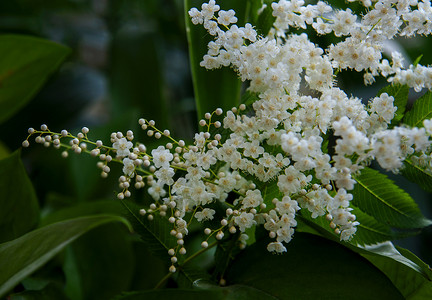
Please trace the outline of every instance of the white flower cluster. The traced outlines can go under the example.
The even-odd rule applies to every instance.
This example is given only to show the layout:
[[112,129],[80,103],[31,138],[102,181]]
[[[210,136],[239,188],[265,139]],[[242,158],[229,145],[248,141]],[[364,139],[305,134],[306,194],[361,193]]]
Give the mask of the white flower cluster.
[[[401,1],[389,0],[377,1],[361,19],[350,10],[335,10],[329,5],[321,1],[314,5],[305,5],[304,1],[298,0],[292,1],[282,0],[272,4],[273,14],[276,19],[274,26],[268,37],[257,38],[257,34],[250,23],[241,28],[234,24],[228,28],[229,25],[237,21],[232,10],[225,12],[213,1],[203,5],[201,11],[195,8],[191,9],[189,13],[194,24],[202,24],[216,39],[208,44],[209,50],[200,65],[210,69],[231,65],[238,72],[242,79],[251,81],[250,90],[260,92],[270,89],[286,90],[290,93],[298,90],[301,79],[305,79],[311,89],[321,91],[333,86],[334,69],[353,69],[359,72],[365,70],[365,83],[374,82],[374,77],[380,75],[387,77],[389,81],[409,85],[418,91],[425,87],[430,89],[432,85],[432,68],[417,64],[404,69],[400,53],[394,51],[391,63],[382,56],[385,42],[397,36],[430,35],[432,28],[432,9],[429,1]],[[343,38],[339,43],[331,45],[325,50],[311,43],[305,34],[285,34],[292,27],[304,29],[309,25],[320,35],[331,34]],[[370,6],[371,1],[362,1],[365,5]],[[221,30],[219,24],[229,30]],[[218,12],[219,18],[213,15]],[[306,76],[301,76],[305,70]]]
[[[382,58],[383,41],[397,35],[429,34],[432,15],[429,1],[377,1],[360,20],[351,10],[335,10],[325,2],[305,6],[303,1],[297,0],[272,3],[275,25],[267,37],[259,37],[251,24],[239,27],[233,10],[224,11],[212,0],[202,5],[201,10],[194,8],[188,11],[193,24],[202,24],[215,39],[208,44],[208,51],[200,65],[208,69],[231,65],[242,79],[250,82],[249,90],[259,97],[248,112],[244,104],[227,112],[224,117],[221,108],[207,114],[200,124],[208,130],[195,135],[194,144],[189,146],[172,138],[168,130],[160,131],[155,126],[155,122],[140,119],[139,123],[150,137],[170,139],[168,143],[150,151],[142,144],[133,144],[134,134],[129,130],[125,137],[121,132],[111,134],[112,147],[102,145],[100,141],[92,143],[95,147],[90,151],[79,142],[89,142],[84,129],[77,138],[67,133],[55,134],[44,127],[39,131],[31,130],[30,134],[40,134],[36,139],[47,146],[59,144],[61,138],[70,137],[72,150],[76,152],[87,151],[101,159],[99,163],[104,177],[108,174],[110,161],[122,162],[124,174],[118,179],[122,190],[118,195],[119,200],[129,196],[133,179],[136,189],[146,187],[154,202],[149,209],[139,211],[151,220],[155,213],[168,217],[174,228],[171,232],[177,239],[177,248],[169,251],[173,265],[169,269],[175,273],[176,253],[186,254],[183,238],[187,235],[190,221],[185,220],[189,212],[199,222],[212,221],[217,216],[214,204],[218,202],[226,210],[217,229],[204,229],[205,234],[222,239],[226,233],[233,234],[240,231],[240,241],[243,246],[247,239],[247,231],[255,225],[262,225],[275,240],[268,245],[268,251],[280,253],[286,251],[284,244],[291,240],[297,223],[296,216],[299,210],[308,211],[312,218],[325,217],[336,234],[344,241],[351,240],[359,223],[351,212],[350,202],[354,197],[348,192],[353,189],[356,182],[354,176],[374,159],[385,169],[397,172],[403,167],[403,161],[407,158],[432,173],[431,143],[432,120],[424,120],[423,128],[389,127],[397,110],[392,96],[384,93],[370,100],[368,105],[363,104],[361,99],[348,95],[336,86],[335,70],[348,68],[365,72],[367,81],[380,74],[391,81],[403,83],[415,88],[432,87],[432,69],[419,65],[404,69],[399,53],[393,53],[392,64]],[[333,34],[346,39],[324,50],[311,42],[306,34],[285,34],[290,27],[305,28],[309,25],[320,34]],[[334,139],[335,147],[328,148],[329,136]],[[370,6],[372,1],[361,1],[366,6]],[[210,134],[213,127],[221,133]],[[309,89],[302,87],[303,79]],[[207,239],[201,246],[208,247]],[[22,145],[28,146],[28,139]]]

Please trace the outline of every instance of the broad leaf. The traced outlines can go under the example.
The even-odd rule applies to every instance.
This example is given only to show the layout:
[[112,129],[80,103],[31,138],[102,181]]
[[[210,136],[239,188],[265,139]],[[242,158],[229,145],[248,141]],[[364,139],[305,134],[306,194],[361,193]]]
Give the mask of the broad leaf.
[[404,191],[397,186],[385,175],[375,170],[368,168],[362,170],[360,175],[353,177],[357,182],[353,191],[353,204],[366,213],[381,222],[396,228],[410,229],[421,228],[432,224],[432,222],[424,217],[413,199]]
[[5,121],[25,105],[39,90],[46,81],[49,76],[55,71],[70,52],[68,48],[53,42],[33,37],[14,35],[4,35],[0,37],[0,123]]
[[4,243],[0,245],[0,282],[0,297],[4,296],[5,294],[22,280],[47,262],[68,245],[88,231],[94,228],[110,222],[121,222],[130,227],[129,223],[123,218],[118,216],[103,215],[101,216],[92,216],[73,219],[53,224],[47,226],[28,233],[14,240]]
[[407,299],[432,299],[432,272],[427,266],[411,253],[407,250],[400,248],[396,249],[390,242],[385,243],[366,247],[368,253],[360,252],[361,255],[366,258],[383,272],[393,283],[403,295]]
[[401,294],[381,272],[359,255],[335,243],[316,236],[297,232],[294,239],[287,246],[287,252],[282,255],[273,255],[267,251],[266,246],[269,240],[264,240],[246,249],[233,263],[227,274],[226,279],[228,284],[240,284],[244,286],[252,287],[277,299],[320,299],[324,298],[331,299],[403,299]]
[[432,174],[426,171],[420,167],[414,164],[410,159],[406,159],[404,162],[405,167],[403,168],[401,172],[404,177],[413,182],[417,184],[423,189],[428,192],[432,192]]
[[354,208],[352,212],[356,217],[356,220],[360,223],[357,227],[357,231],[351,241],[354,244],[364,245],[373,244],[394,239],[394,235],[391,229],[391,227],[384,223],[378,221],[373,217],[365,213],[358,208],[351,205],[350,206]]
[[[423,262],[410,252],[402,248],[395,248],[391,242],[377,243],[379,244],[364,246],[355,246],[355,236],[351,243],[341,242],[336,236],[315,223],[301,216],[297,231],[307,232],[327,238],[331,241],[336,242],[357,253],[363,256],[384,273],[389,278],[404,297],[408,299],[429,299],[432,294],[432,270]],[[297,232],[296,238],[299,236]]]
[[3,159],[10,155],[10,151],[6,145],[1,141],[0,142],[0,159]]
[[274,300],[276,299],[266,293],[249,286],[236,285],[225,287],[212,286],[204,289],[173,289],[153,290],[132,292],[124,294],[114,298],[113,300],[139,300],[143,299],[150,300],[168,300],[177,299],[200,300],[204,299],[209,300]]
[[432,118],[432,92],[427,92],[427,93],[415,101],[413,106],[411,110],[407,112],[402,122],[413,127],[423,127],[423,120]]
[[0,160],[0,190],[2,194],[0,198],[0,226],[2,229],[0,232],[0,243],[14,239],[35,228],[39,219],[39,206],[36,195],[30,180],[27,175],[20,158],[20,151],[16,151],[6,158]]
[[389,96],[393,96],[394,98],[394,106],[398,107],[396,113],[395,111],[395,116],[392,121],[392,124],[395,125],[399,123],[402,119],[404,115],[406,108],[408,97],[409,87],[406,85],[395,84],[393,85],[389,85],[383,88],[378,92],[377,96],[379,96],[383,93],[387,93]]
[[69,247],[66,252],[66,257],[64,265],[64,271],[66,279],[66,285],[65,290],[70,299],[109,299],[121,292],[130,288],[133,279],[135,262],[131,241],[129,234],[121,224],[117,223],[113,223],[95,229],[82,236]]
[[211,281],[211,277],[209,273],[201,269],[188,265],[180,267],[179,269],[179,273],[176,281],[180,289],[181,288],[192,288],[199,282],[205,282],[210,283]]
[[43,288],[37,289],[28,289],[22,292],[10,295],[10,300],[50,300],[54,299],[59,300],[67,300],[69,299],[64,293],[62,284],[52,282],[47,284]]
[[[115,200],[107,200],[103,201],[98,201],[78,203],[69,207],[59,209],[53,212],[42,218],[39,227],[45,226],[53,223],[63,221],[69,219],[85,216],[103,214],[116,215],[123,216],[125,212],[123,207],[119,201]],[[52,199],[57,196],[51,196],[51,200]]]

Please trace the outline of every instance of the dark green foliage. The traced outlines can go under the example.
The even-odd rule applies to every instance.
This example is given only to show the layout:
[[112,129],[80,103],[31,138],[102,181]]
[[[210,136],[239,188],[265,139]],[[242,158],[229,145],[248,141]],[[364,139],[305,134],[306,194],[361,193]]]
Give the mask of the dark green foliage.
[[0,198],[0,243],[14,239],[22,235],[35,228],[39,220],[39,213],[40,213],[38,201],[32,185],[27,175],[20,158],[21,151],[17,150],[12,154],[4,159],[0,160],[0,190],[2,194]]
[[423,216],[414,200],[410,196],[391,181],[386,175],[382,174],[375,170],[368,168],[361,170],[361,174],[355,177],[357,183],[353,191],[353,202],[359,209],[373,217],[381,223],[397,228],[406,229],[410,229],[421,228],[430,225],[432,222]]
[[39,90],[46,81],[48,77],[58,68],[70,51],[67,47],[61,45],[53,42],[26,36],[12,35],[4,35],[0,37],[0,124],[12,116],[28,102]]

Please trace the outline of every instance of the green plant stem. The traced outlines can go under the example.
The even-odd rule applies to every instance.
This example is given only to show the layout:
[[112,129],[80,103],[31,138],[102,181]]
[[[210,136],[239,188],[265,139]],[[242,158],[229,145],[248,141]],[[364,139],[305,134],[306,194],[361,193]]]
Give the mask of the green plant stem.
[[[193,259],[217,245],[218,242],[216,241],[208,246],[207,248],[204,248],[198,251],[186,259],[185,260],[180,266],[179,264],[179,270],[182,268],[189,262]],[[158,282],[154,288],[155,289],[160,289],[165,283],[174,273],[170,272],[169,272]]]
[[155,289],[160,289],[163,285],[174,273],[170,272],[168,273],[158,282],[154,288]]
[[218,244],[217,240],[216,242],[215,242],[211,244],[206,248],[204,248],[198,251],[186,259],[180,267],[180,268],[184,266],[190,261],[196,257],[207,251],[212,248]]

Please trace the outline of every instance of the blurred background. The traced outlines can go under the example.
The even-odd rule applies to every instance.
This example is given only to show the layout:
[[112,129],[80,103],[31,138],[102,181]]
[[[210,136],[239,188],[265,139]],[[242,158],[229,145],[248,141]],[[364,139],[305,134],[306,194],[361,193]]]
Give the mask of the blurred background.
[[[76,133],[84,126],[90,127],[90,138],[101,139],[108,144],[111,132],[133,130],[136,138],[149,144],[150,149],[155,142],[139,132],[138,119],[142,117],[155,120],[159,129],[169,129],[174,136],[187,140],[191,139],[197,128],[197,122],[184,21],[183,0],[2,0],[0,4],[0,33],[29,35],[48,39],[70,47],[72,52],[66,61],[31,102],[5,123],[1,124],[0,152],[2,157],[20,147],[29,127],[37,128],[45,122],[54,132],[66,129]],[[35,145],[22,151],[22,157],[39,199],[42,218],[73,205],[115,200],[117,176],[115,167],[109,178],[101,180],[94,157],[72,155],[66,160],[61,158],[60,151]],[[405,39],[395,40],[388,45],[389,49],[399,49],[405,54],[408,63],[423,54],[420,64],[432,64],[432,39],[419,37],[407,43]],[[386,83],[380,79],[370,88],[364,87],[361,75],[349,71],[339,74],[340,86],[350,94],[367,98],[373,96]],[[429,227],[416,237],[400,240],[398,244],[411,250],[426,262],[432,265],[432,231]],[[418,203],[426,217],[432,218],[431,196],[412,183],[395,176],[391,175]],[[132,242],[123,253],[139,253],[128,264],[159,264],[153,270],[162,277],[166,270],[163,262],[151,262],[142,255],[147,250],[141,244]],[[102,228],[73,249],[75,255],[82,255],[90,240],[100,240],[104,252],[111,240],[103,236],[115,236],[119,228]],[[159,279],[141,278],[135,273],[131,289],[152,287]],[[324,46],[334,41],[330,38],[317,37],[310,33],[311,38]],[[59,265],[70,266],[73,260],[71,254],[65,254],[67,259]],[[41,272],[32,277],[43,277],[50,272]],[[118,242],[125,238],[124,232],[117,235]],[[142,193],[136,192],[136,198],[142,202]],[[344,1],[335,1],[336,5],[345,6]],[[420,94],[412,93],[412,99],[418,98]],[[61,274],[73,274],[62,269]],[[58,264],[52,263],[52,268],[56,269]],[[75,293],[71,286],[69,294]]]

